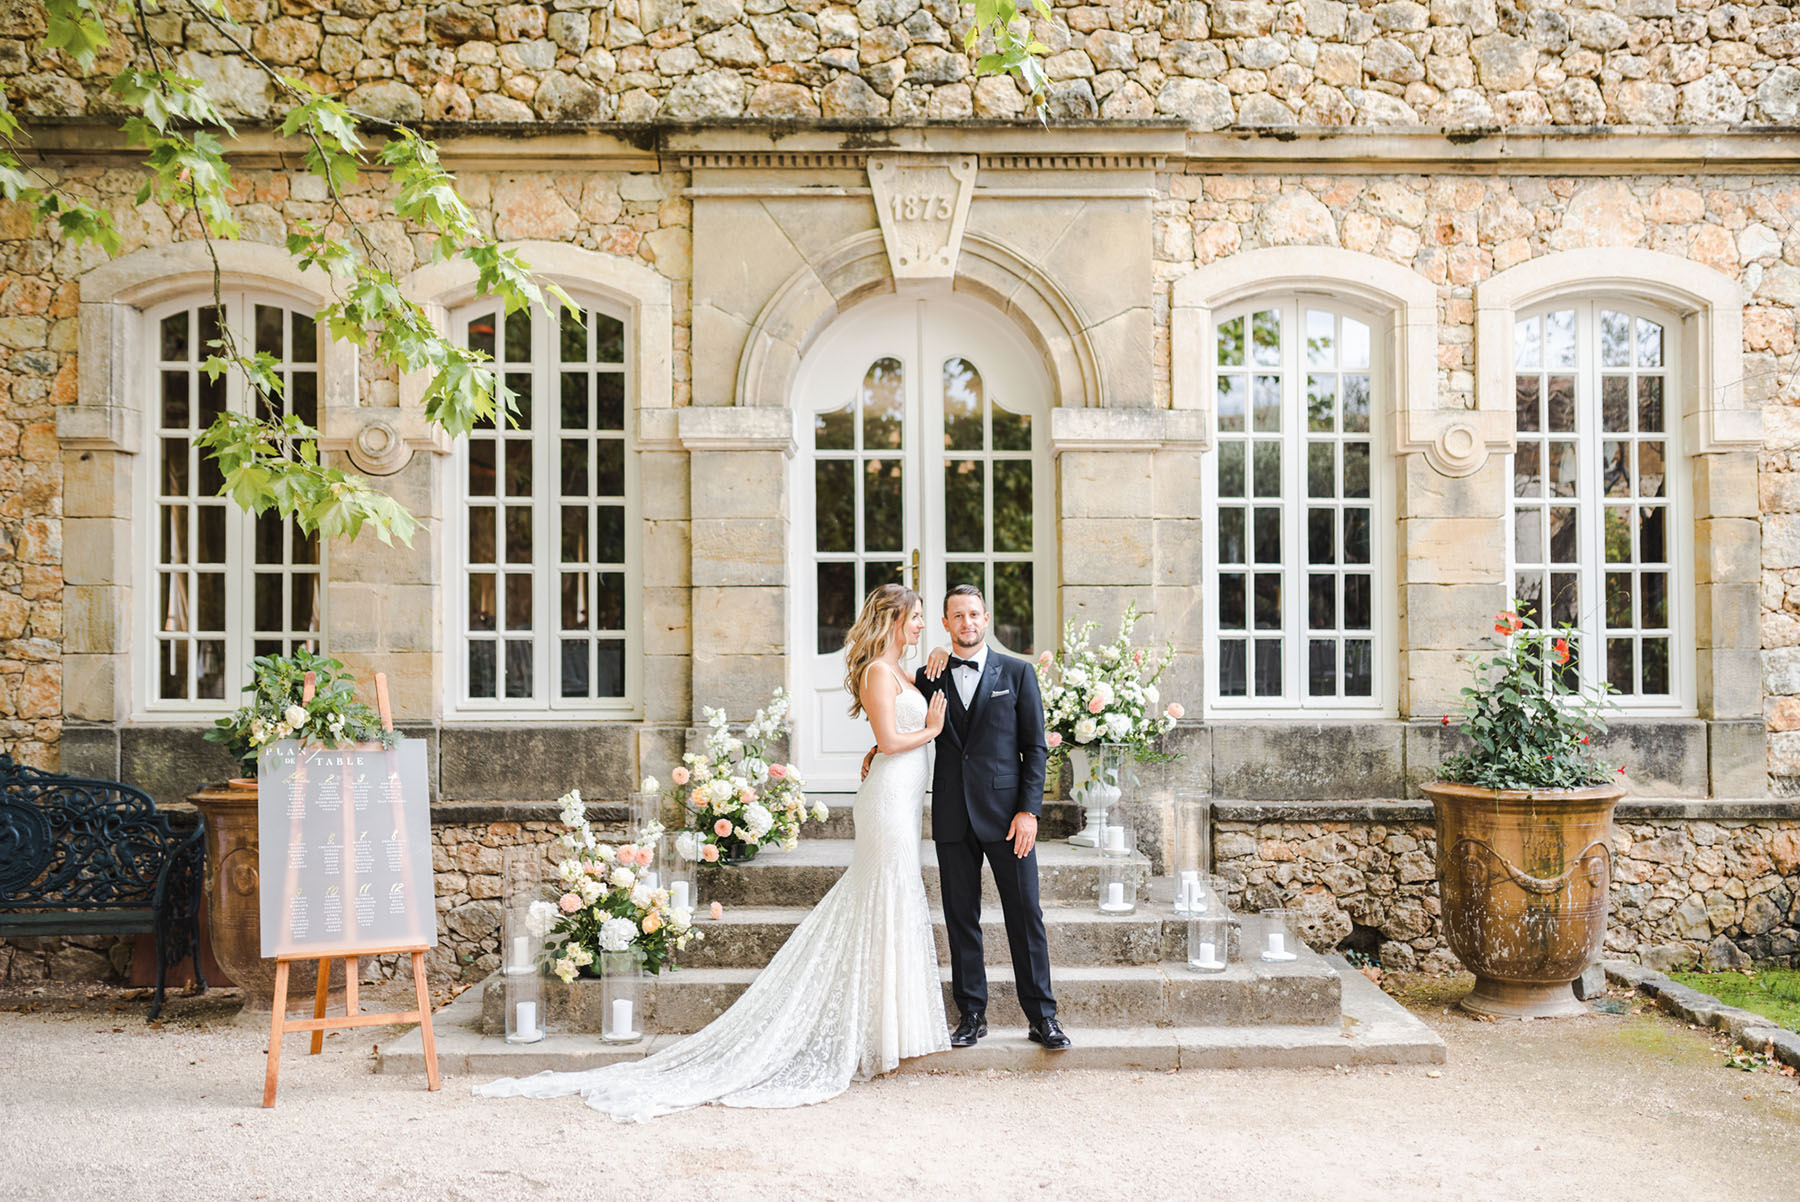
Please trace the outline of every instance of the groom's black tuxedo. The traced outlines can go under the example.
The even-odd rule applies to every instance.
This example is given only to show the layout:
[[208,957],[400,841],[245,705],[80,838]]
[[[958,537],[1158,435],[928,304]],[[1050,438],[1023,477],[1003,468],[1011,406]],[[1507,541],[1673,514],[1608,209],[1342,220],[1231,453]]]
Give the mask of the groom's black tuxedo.
[[955,1002],[962,1013],[986,1012],[987,990],[980,924],[982,860],[988,860],[1000,895],[1021,1008],[1034,1021],[1057,1013],[1050,982],[1047,943],[1040,906],[1036,853],[1018,858],[1006,834],[1016,814],[1040,815],[1047,758],[1042,705],[1036,675],[1028,663],[990,649],[970,703],[965,709],[949,667],[933,682],[920,670],[914,679],[924,694],[947,693],[946,722],[935,743],[932,819],[951,957]]

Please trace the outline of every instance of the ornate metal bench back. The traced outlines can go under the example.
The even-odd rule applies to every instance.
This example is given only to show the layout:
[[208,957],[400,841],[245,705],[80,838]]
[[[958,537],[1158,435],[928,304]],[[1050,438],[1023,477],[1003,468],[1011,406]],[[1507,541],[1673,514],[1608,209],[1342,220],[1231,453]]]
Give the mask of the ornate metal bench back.
[[60,776],[15,763],[10,755],[0,754],[0,905],[7,908],[62,909],[142,908],[152,904],[169,858],[186,842],[143,791],[115,782]]

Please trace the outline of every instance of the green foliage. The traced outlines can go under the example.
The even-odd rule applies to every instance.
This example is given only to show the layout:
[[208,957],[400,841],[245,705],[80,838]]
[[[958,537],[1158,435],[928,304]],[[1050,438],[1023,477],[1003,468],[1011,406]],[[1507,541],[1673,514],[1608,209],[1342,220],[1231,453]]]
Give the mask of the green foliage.
[[1758,1013],[1787,1029],[1800,1031],[1800,969],[1765,969],[1760,971],[1711,973],[1679,972],[1669,974],[1673,980],[1717,998],[1725,1004]]
[[1555,631],[1541,629],[1523,609],[1498,614],[1491,643],[1497,647],[1495,654],[1472,660],[1473,683],[1460,691],[1464,702],[1459,728],[1472,742],[1472,751],[1447,756],[1439,771],[1446,781],[1499,790],[1525,790],[1587,787],[1611,781],[1616,772],[1594,756],[1591,739],[1607,730],[1602,711],[1612,706],[1607,685],[1594,690],[1583,689],[1573,668],[1578,636],[1566,625]]
[[[1031,95],[1033,105],[1041,111],[1044,107],[1049,82],[1040,60],[1049,48],[1031,36],[1030,17],[1021,13],[1017,0],[974,0],[975,20],[964,36],[964,50],[974,49],[979,39],[986,34],[994,49],[976,58],[976,76],[1011,73],[1025,83]],[[1052,20],[1052,10],[1046,0],[1030,0],[1031,6],[1043,20]]]
[[[355,680],[340,661],[299,648],[290,656],[259,656],[252,660],[252,681],[243,689],[252,695],[250,700],[229,716],[219,718],[203,737],[224,745],[231,754],[248,765],[250,775],[256,775],[257,760],[265,744],[291,738],[331,745],[378,742],[389,748],[401,739],[397,732],[383,731],[377,712],[355,694]],[[302,703],[306,673],[315,674],[315,692],[310,702]]]

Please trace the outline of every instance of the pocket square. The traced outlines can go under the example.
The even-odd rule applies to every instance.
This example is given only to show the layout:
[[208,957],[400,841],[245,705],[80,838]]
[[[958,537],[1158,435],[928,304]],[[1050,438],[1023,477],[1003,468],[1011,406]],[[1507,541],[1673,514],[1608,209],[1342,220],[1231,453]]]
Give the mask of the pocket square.
[[990,697],[997,697],[1011,694],[1011,689],[1004,689],[1002,690],[997,690],[990,693]]

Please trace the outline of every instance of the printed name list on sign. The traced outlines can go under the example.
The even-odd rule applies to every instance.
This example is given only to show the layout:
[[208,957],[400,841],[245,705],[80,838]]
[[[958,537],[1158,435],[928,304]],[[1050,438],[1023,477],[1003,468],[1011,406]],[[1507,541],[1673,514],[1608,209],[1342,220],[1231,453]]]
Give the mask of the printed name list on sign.
[[437,939],[424,742],[409,738],[388,751],[376,745],[329,748],[285,741],[266,747],[258,764],[262,954],[265,958],[354,952],[363,949],[435,946]]

